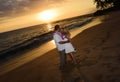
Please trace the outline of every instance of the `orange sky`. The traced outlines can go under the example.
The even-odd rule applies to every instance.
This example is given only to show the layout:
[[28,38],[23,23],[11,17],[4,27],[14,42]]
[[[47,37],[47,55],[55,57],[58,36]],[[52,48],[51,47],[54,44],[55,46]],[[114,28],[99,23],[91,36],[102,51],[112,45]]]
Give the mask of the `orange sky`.
[[59,6],[61,7],[58,7],[58,11],[60,12],[61,16],[60,17],[62,18],[67,17],[71,17],[84,14],[88,13],[92,11],[94,11],[95,7],[93,4],[93,0],[68,0],[70,1]]
[[55,0],[53,0],[55,2],[50,3],[44,3],[45,6],[43,6],[37,9],[40,10],[38,9],[43,10],[41,11],[37,11],[40,12],[44,11],[45,10],[53,9],[56,11],[57,17],[53,20],[57,20],[67,18],[81,15],[86,14],[92,12],[90,13],[95,12],[96,9],[94,4],[93,0],[63,0],[63,1],[59,3],[58,4],[56,0],[56,3]]
[[[55,0],[40,0],[43,1],[42,6],[40,5],[41,4],[37,5],[37,7],[35,11],[39,12],[35,14],[35,12],[33,15],[33,13],[26,16],[23,16],[10,19],[5,20],[5,22],[0,24],[0,32],[6,31],[9,30],[17,29],[22,28],[33,25],[38,24],[45,23],[45,21],[38,19],[40,17],[37,17],[37,14],[43,12],[43,11],[52,9],[55,10],[56,17],[54,17],[54,19],[52,21],[63,19],[71,17],[78,16],[89,13],[95,12],[96,10],[95,6],[93,2],[93,0],[57,0],[59,1]],[[53,2],[49,3],[51,2],[49,1],[55,1]],[[20,22],[15,22],[17,21],[22,21]],[[61,3],[58,3],[59,2]]]

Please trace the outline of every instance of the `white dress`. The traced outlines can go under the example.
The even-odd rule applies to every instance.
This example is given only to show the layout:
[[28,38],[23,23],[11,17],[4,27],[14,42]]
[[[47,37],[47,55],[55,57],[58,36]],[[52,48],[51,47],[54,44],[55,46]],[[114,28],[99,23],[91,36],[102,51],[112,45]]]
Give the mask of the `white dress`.
[[[75,49],[71,43],[69,42],[70,43],[66,43],[64,44],[65,52],[66,53],[76,52],[75,51]],[[69,39],[65,38],[64,37],[64,41],[67,41]]]

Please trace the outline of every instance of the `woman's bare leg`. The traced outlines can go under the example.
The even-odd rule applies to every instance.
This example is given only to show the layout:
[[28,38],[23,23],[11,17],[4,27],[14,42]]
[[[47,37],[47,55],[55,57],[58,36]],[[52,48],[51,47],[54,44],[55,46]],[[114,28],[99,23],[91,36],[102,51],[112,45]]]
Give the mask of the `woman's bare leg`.
[[71,58],[75,65],[76,64],[77,64],[76,58],[75,58],[73,53],[69,53],[69,54]]

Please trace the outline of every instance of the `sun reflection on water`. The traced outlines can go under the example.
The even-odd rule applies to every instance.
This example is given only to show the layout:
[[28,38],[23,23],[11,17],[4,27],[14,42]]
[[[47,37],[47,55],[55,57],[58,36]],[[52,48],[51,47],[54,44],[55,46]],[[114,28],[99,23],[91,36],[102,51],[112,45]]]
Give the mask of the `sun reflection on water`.
[[50,32],[52,29],[52,25],[51,24],[47,24],[47,27]]

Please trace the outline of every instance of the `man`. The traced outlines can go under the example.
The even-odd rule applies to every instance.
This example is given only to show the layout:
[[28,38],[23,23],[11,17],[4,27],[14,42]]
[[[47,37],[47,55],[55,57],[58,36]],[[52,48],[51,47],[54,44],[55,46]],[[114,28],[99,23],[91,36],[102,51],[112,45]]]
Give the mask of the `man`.
[[60,26],[59,25],[55,25],[54,29],[53,38],[55,42],[57,48],[60,55],[60,69],[64,69],[63,68],[66,63],[66,57],[65,50],[63,44],[70,42],[71,41],[64,41],[64,38],[63,40],[62,35],[60,31]]

